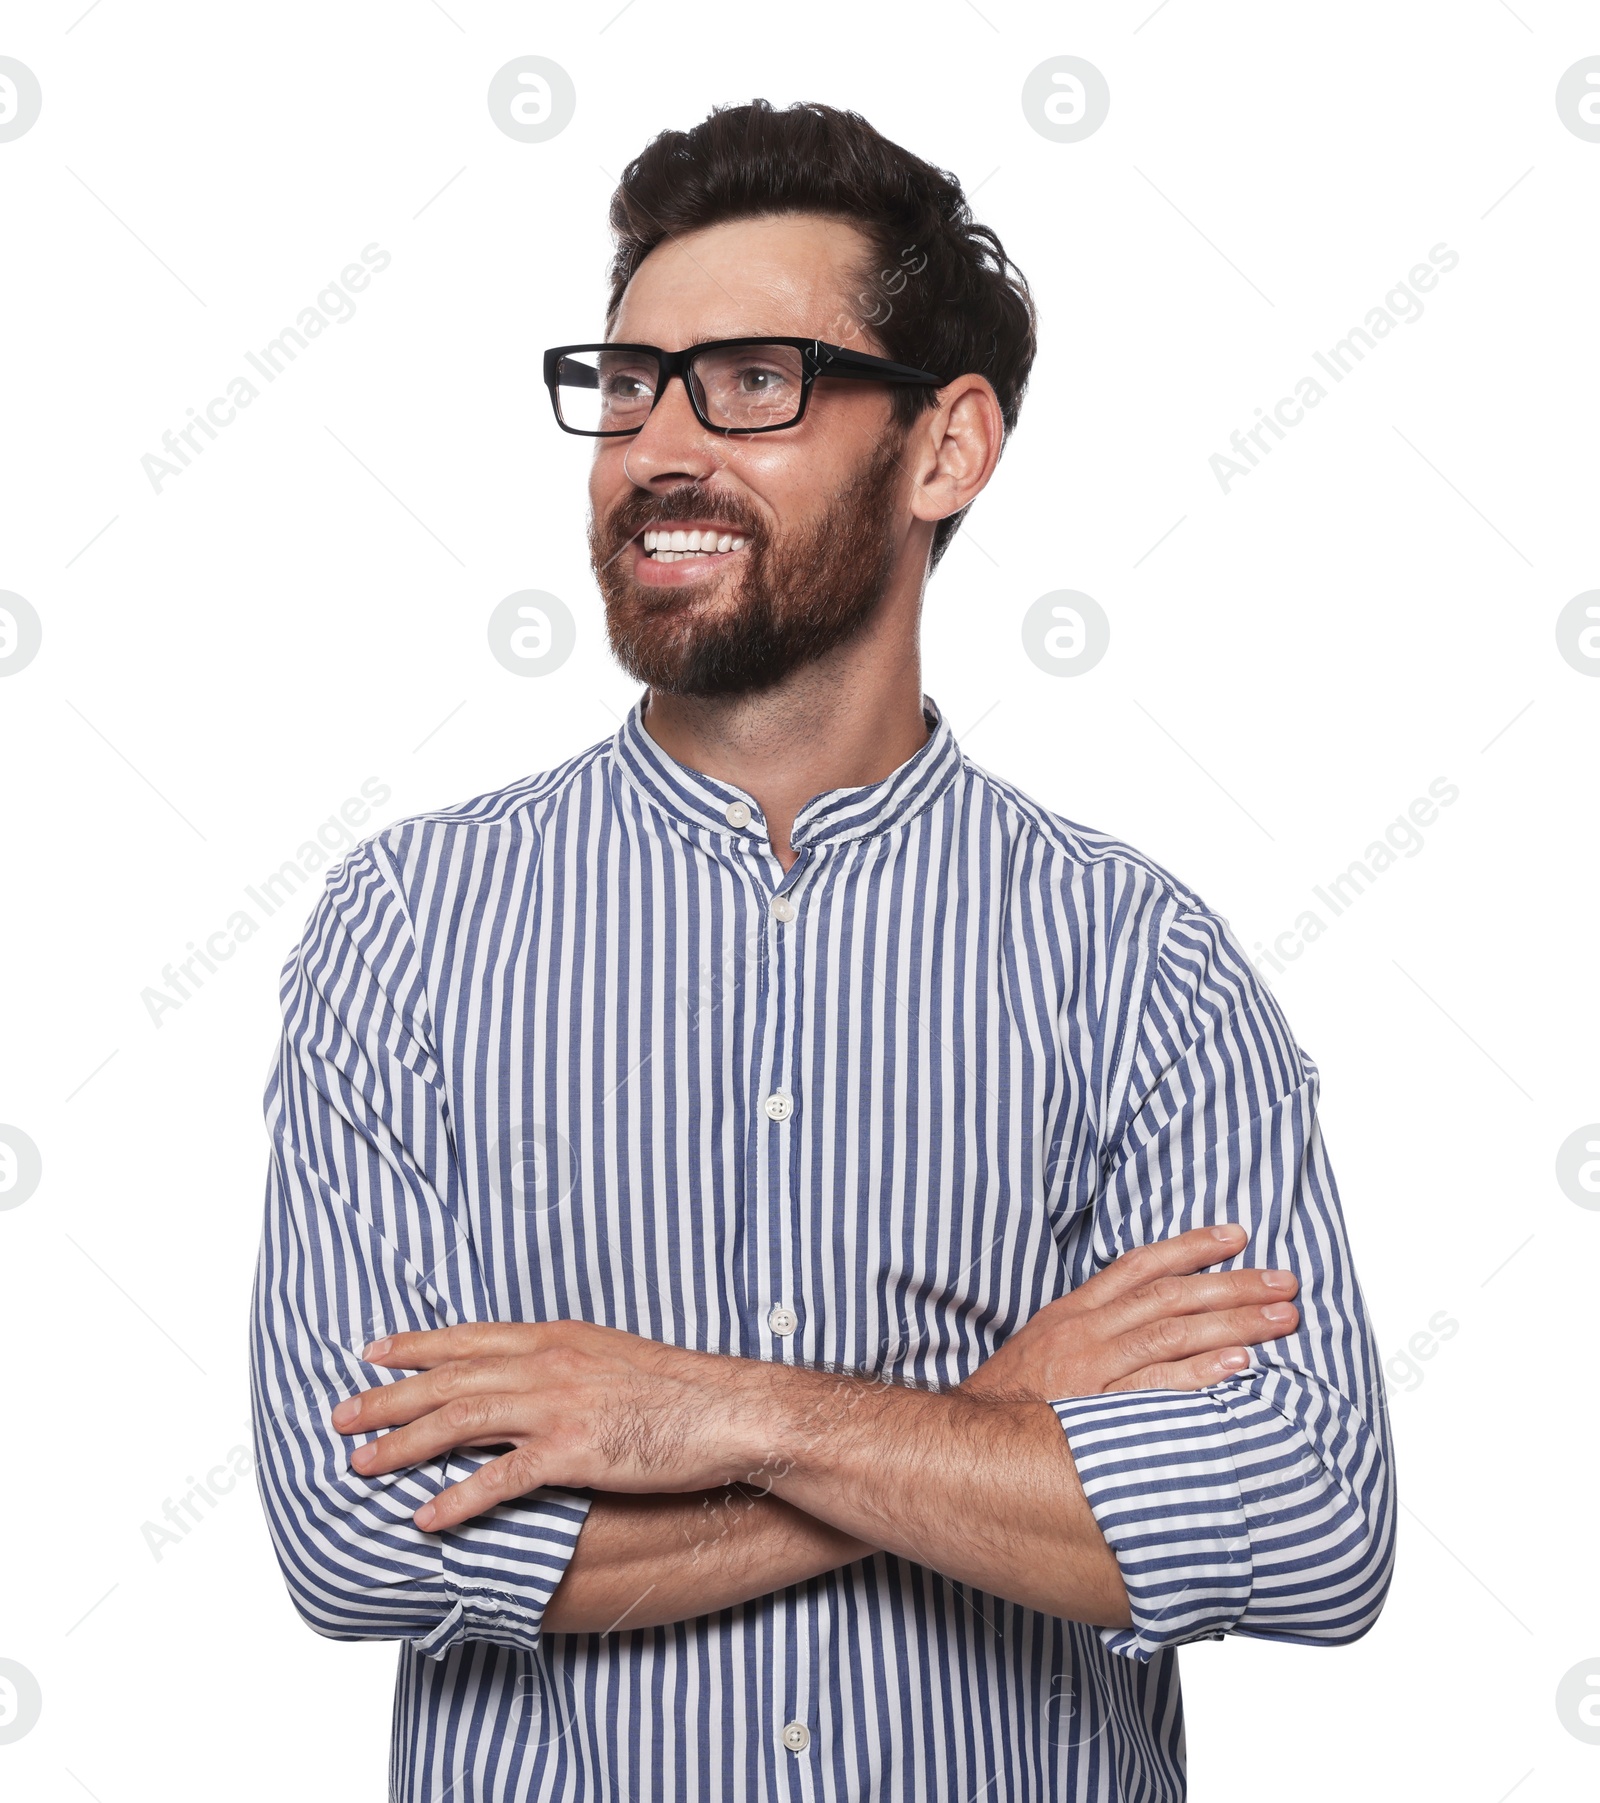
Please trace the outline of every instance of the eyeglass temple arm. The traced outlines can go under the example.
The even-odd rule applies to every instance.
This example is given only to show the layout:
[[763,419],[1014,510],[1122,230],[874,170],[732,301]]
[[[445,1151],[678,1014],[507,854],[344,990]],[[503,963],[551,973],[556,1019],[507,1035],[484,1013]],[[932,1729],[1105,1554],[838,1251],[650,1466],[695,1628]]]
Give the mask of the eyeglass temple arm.
[[929,372],[877,357],[843,348],[831,348],[818,343],[813,350],[819,374],[938,387],[944,385],[944,379]]
[[599,369],[570,358],[562,357],[552,359],[546,373],[546,383],[558,382],[565,386],[580,388],[596,388],[600,387]]

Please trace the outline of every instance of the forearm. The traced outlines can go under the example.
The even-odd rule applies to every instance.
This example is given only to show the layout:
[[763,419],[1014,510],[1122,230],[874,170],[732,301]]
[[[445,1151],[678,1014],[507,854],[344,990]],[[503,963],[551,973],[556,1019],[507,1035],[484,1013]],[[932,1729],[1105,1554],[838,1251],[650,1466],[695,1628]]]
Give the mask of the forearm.
[[932,1393],[866,1380],[784,1368],[773,1386],[772,1440],[764,1472],[775,1494],[833,1528],[1003,1598],[1054,1616],[1106,1627],[1125,1627],[1131,1618],[1118,1563],[1090,1511],[1060,1422],[1047,1402],[994,1400],[959,1392]]
[[731,1486],[718,1490],[678,1495],[602,1494],[595,1496],[567,1570],[544,1615],[544,1633],[591,1633],[628,1630],[694,1618],[779,1590],[870,1554],[874,1547],[810,1516],[777,1496]]

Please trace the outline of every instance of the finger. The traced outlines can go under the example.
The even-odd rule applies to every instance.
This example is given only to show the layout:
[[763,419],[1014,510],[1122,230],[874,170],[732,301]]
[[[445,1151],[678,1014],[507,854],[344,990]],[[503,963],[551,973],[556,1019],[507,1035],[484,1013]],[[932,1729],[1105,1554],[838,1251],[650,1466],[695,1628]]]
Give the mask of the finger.
[[1119,1379],[1106,1387],[1112,1391],[1148,1389],[1200,1390],[1234,1377],[1251,1365],[1250,1356],[1242,1346],[1214,1350],[1180,1361],[1144,1367]]
[[418,1528],[440,1533],[515,1497],[527,1494],[546,1481],[539,1471],[536,1455],[527,1447],[518,1447],[483,1466],[468,1478],[445,1489],[415,1512],[413,1519]]
[[509,1391],[519,1388],[520,1362],[502,1356],[455,1360],[392,1383],[366,1389],[339,1403],[329,1416],[334,1427],[344,1434],[360,1433],[411,1421],[437,1408],[454,1396],[487,1391]]
[[1292,1333],[1299,1322],[1299,1311],[1293,1303],[1277,1302],[1264,1306],[1161,1317],[1118,1337],[1107,1346],[1107,1358],[1122,1377],[1147,1367],[1177,1362],[1195,1355],[1233,1346],[1259,1344]]
[[460,1323],[440,1329],[396,1333],[372,1341],[360,1353],[364,1362],[395,1368],[427,1369],[452,1360],[481,1356],[506,1355],[534,1350],[553,1323]]
[[1185,1275],[1237,1255],[1248,1241],[1246,1230],[1236,1222],[1193,1229],[1173,1237],[1130,1249],[1080,1287],[1082,1294],[1093,1291],[1096,1304],[1141,1287],[1164,1275]]
[[1289,1300],[1299,1290],[1299,1281],[1293,1272],[1272,1268],[1251,1268],[1237,1271],[1183,1276],[1165,1275],[1102,1306],[1098,1312],[1101,1324],[1124,1332],[1164,1315],[1194,1314]]
[[448,1404],[353,1450],[350,1469],[363,1476],[408,1469],[457,1448],[499,1443],[519,1438],[529,1423],[530,1412],[527,1397],[500,1393],[456,1398]]

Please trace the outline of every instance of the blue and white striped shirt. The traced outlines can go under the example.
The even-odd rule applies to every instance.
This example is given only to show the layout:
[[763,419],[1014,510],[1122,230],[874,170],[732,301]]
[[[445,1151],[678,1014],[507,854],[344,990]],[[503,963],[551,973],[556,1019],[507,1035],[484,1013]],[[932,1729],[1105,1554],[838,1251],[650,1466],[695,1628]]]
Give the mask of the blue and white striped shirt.
[[[377,833],[333,870],[283,978],[284,1039],[265,1102],[272,1152],[251,1347],[259,1478],[277,1552],[298,1610],[323,1635],[401,1641],[391,1779],[394,1800],[663,1799],[1176,1799],[1185,1792],[1178,1644],[1227,1631],[1316,1644],[1354,1640],[1377,1618],[1390,1579],[1395,1503],[1382,1380],[1316,1118],[1317,1074],[1222,920],[1149,858],[1054,815],[968,761],[930,703],[931,738],[884,781],[816,796],[797,815],[785,873],[754,798],[669,758],[633,711],[617,735],[549,773]],[[1302,1325],[1207,1391],[1104,1393],[1052,1404],[1129,1593],[1134,1626],[1116,1631],[1048,1618],[884,1553],[709,1617],[634,1632],[540,1637],[541,1617],[584,1524],[587,1493],[542,1490],[438,1536],[412,1525],[419,1503],[491,1456],[476,1450],[396,1474],[357,1477],[327,1415],[338,1399],[392,1377],[358,1358],[369,1337],[469,1320],[587,1319],[707,1352],[850,1367],[941,1386],[959,1382],[1030,1316],[1133,1246],[1224,1219],[1251,1231],[1239,1264],[1290,1266],[1299,1276]]]

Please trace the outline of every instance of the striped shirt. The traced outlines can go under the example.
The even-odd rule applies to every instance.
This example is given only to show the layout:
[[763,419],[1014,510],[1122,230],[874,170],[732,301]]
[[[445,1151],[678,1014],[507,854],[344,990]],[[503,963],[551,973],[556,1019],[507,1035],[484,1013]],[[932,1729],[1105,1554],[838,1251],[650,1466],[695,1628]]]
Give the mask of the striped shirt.
[[[634,711],[618,733],[554,771],[378,832],[333,869],[283,977],[284,1036],[265,1102],[272,1151],[251,1345],[259,1481],[278,1556],[300,1615],[327,1637],[400,1640],[391,1798],[506,1803],[535,1799],[1177,1799],[1186,1789],[1177,1647],[1226,1632],[1315,1644],[1353,1641],[1377,1618],[1390,1578],[1395,1503],[1382,1379],[1315,1113],[1319,1078],[1221,917],[1146,856],[1056,816],[967,760],[931,702],[929,740],[885,780],[817,795],[797,815],[785,873],[755,798],[669,758]],[[359,1359],[369,1337],[466,1321],[581,1318],[705,1352],[840,1366],[943,1387],[959,1382],[1032,1315],[1134,1246],[1225,1219],[1250,1231],[1238,1264],[1288,1266],[1300,1277],[1301,1326],[1208,1390],[1105,1393],[1052,1401],[1089,1502],[1126,1581],[1133,1626],[1109,1630],[1046,1617],[885,1553],[698,1620],[607,1635],[541,1635],[541,1617],[584,1525],[588,1493],[543,1489],[436,1536],[412,1525],[419,1504],[493,1455],[473,1450],[392,1475],[355,1476],[327,1414],[339,1399],[395,1376]]]

